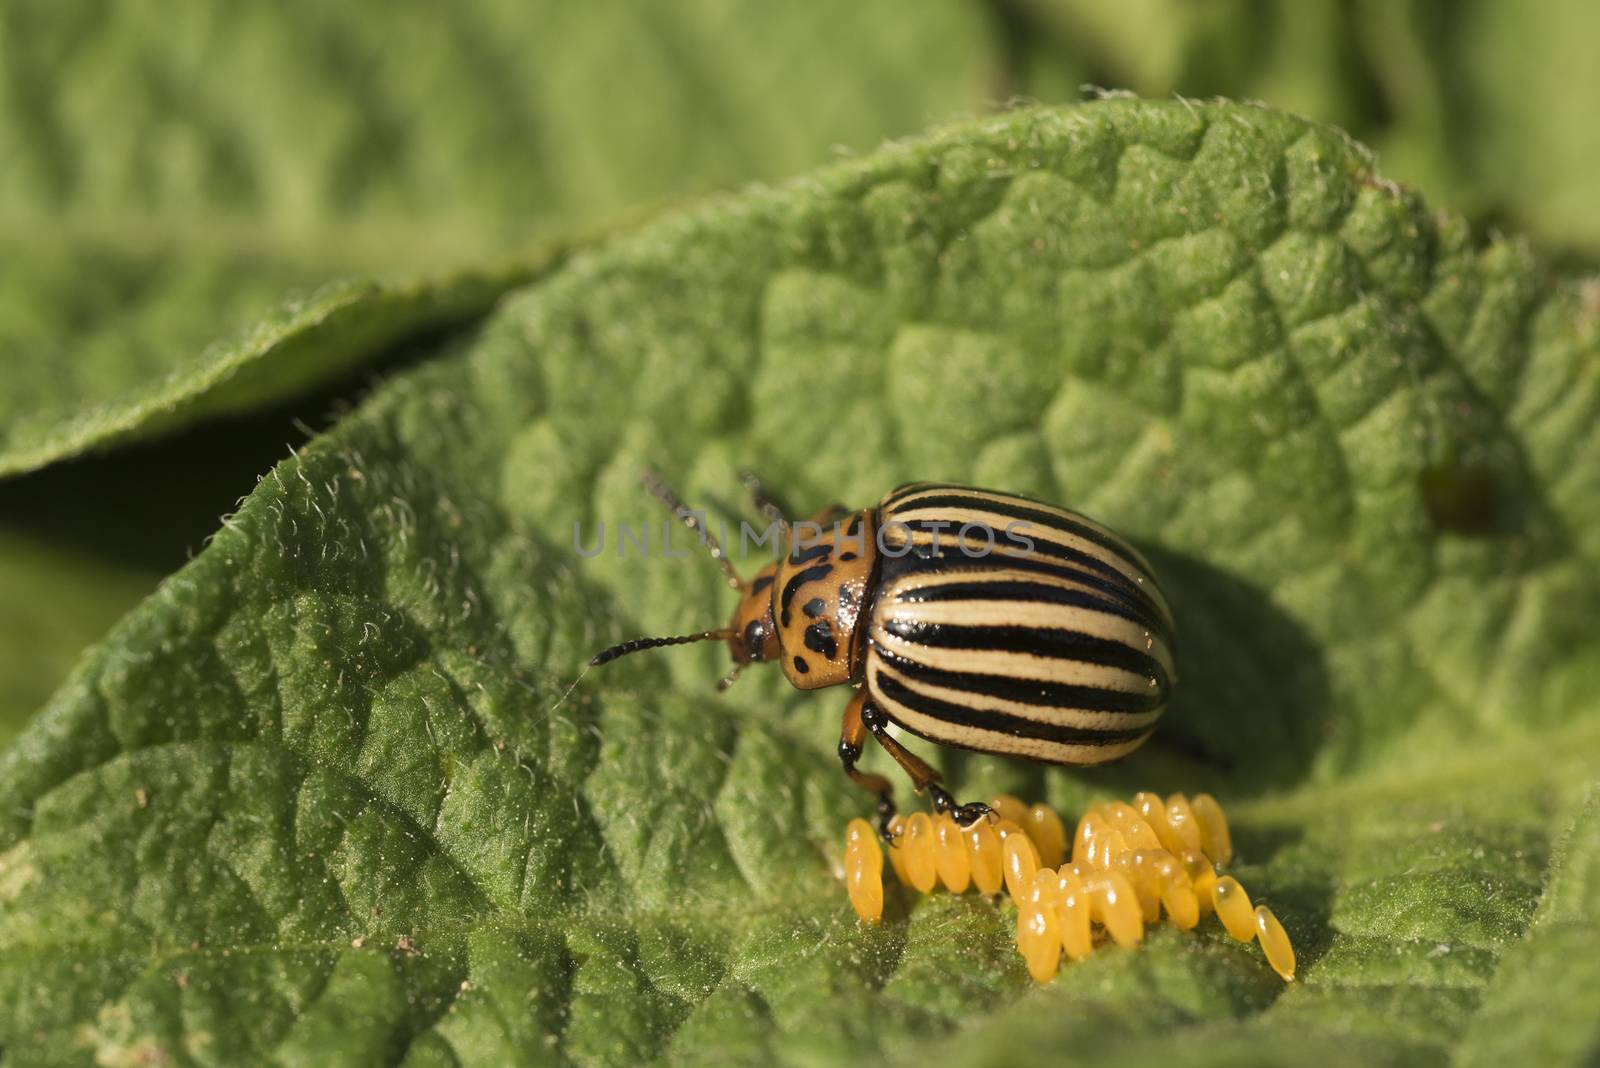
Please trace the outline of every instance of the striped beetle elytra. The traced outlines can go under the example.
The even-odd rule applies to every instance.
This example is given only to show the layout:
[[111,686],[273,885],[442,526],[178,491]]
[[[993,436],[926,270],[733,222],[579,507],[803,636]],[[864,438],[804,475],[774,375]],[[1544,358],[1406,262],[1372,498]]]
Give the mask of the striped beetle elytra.
[[[594,666],[640,650],[703,640],[726,640],[735,666],[719,685],[725,689],[749,663],[775,662],[797,689],[852,685],[837,751],[847,775],[878,797],[879,831],[886,835],[896,812],[887,779],[856,768],[868,734],[890,754],[934,805],[964,828],[991,810],[982,802],[958,804],[942,786],[938,772],[903,746],[887,729],[891,722],[934,743],[1058,764],[1092,765],[1120,758],[1145,742],[1165,708],[1176,677],[1173,615],[1147,561],[1117,534],[1077,512],[1026,497],[946,483],[922,482],[900,486],[866,509],[830,506],[804,524],[789,525],[752,476],[744,476],[760,510],[781,527],[789,552],[745,581],[697,514],[684,506],[657,475],[648,474],[645,487],[697,533],[741,597],[728,626],[690,635],[633,639],[595,654]],[[818,532],[812,539],[799,535],[802,525]]]

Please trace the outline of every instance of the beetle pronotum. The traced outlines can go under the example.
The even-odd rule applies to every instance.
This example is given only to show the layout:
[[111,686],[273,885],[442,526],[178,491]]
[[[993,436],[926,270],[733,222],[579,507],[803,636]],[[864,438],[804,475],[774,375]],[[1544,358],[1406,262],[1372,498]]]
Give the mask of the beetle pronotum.
[[[802,540],[784,523],[790,552],[744,581],[702,523],[658,477],[648,474],[645,487],[697,532],[741,598],[727,627],[693,634],[630,640],[602,651],[589,662],[596,666],[638,650],[711,639],[727,641],[735,665],[723,688],[749,663],[776,661],[797,689],[851,684],[838,750],[846,774],[879,798],[880,829],[886,829],[894,811],[888,780],[856,768],[868,734],[905,769],[918,793],[929,792],[935,809],[966,825],[990,810],[982,803],[958,804],[940,784],[939,773],[904,747],[887,729],[891,722],[936,743],[1060,764],[1098,764],[1124,756],[1147,739],[1167,702],[1176,675],[1172,615],[1147,561],[1118,535],[1080,514],[1026,497],[943,483],[903,484],[869,508],[850,510],[835,504],[809,521],[818,536]],[[761,511],[781,524],[781,514],[746,476]]]

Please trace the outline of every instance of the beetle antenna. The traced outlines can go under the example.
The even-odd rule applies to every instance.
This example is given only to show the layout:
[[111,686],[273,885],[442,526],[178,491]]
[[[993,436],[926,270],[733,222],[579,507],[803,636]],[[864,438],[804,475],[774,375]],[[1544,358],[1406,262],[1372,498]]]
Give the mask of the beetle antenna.
[[644,488],[696,534],[720,568],[729,586],[736,590],[743,590],[744,584],[719,542],[706,526],[703,515],[686,507],[662,477],[656,472],[647,470],[642,477]]
[[708,640],[726,640],[732,637],[734,633],[731,629],[725,628],[678,636],[637,638],[614,645],[594,655],[588,662],[591,667],[600,666],[625,655],[648,649],[685,644]]

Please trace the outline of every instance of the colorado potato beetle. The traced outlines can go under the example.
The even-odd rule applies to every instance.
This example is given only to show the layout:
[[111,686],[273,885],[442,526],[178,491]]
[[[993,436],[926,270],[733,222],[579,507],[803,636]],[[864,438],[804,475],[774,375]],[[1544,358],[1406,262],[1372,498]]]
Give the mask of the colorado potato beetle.
[[638,650],[705,640],[727,641],[735,667],[720,685],[724,689],[748,664],[775,662],[797,689],[851,685],[837,753],[848,776],[879,798],[879,826],[885,833],[895,812],[887,779],[856,768],[867,734],[907,772],[917,793],[929,792],[936,812],[949,813],[964,827],[990,810],[981,802],[958,804],[940,784],[940,774],[902,745],[888,730],[890,722],[935,743],[1059,764],[1090,765],[1119,758],[1144,743],[1164,709],[1176,677],[1173,616],[1148,562],[1116,533],[1076,512],[1027,497],[944,483],[903,484],[866,509],[832,505],[804,524],[788,524],[751,475],[745,477],[759,508],[781,531],[788,553],[744,581],[703,522],[654,474],[645,476],[646,488],[697,533],[741,597],[728,626],[695,634],[634,639],[604,650],[589,661],[594,667]]

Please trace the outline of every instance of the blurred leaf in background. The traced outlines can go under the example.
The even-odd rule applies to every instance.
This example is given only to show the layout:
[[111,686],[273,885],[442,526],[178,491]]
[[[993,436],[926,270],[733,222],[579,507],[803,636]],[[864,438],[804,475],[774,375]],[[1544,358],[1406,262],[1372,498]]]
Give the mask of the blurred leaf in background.
[[1016,90],[1045,100],[1063,99],[1084,82],[1146,95],[1254,99],[1340,126],[1377,152],[1386,177],[1425,189],[1437,204],[1537,238],[1548,249],[1593,264],[1600,253],[1600,202],[1592,195],[1592,176],[1600,165],[1600,124],[1594,121],[1600,81],[1591,46],[1600,35],[1600,7],[1578,0],[1515,4],[1486,0],[1228,0],[1199,4],[1176,0],[1132,0],[1109,5],[1091,0],[996,0]]
[[7,5],[0,55],[6,74],[0,105],[0,227],[0,346],[11,387],[0,401],[0,463],[36,465],[83,448],[77,441],[29,452],[58,420],[149,386],[217,340],[240,333],[289,292],[346,275],[436,275],[654,201],[803,171],[843,145],[859,149],[978,107],[986,100],[989,56],[980,13],[949,0],[922,6],[921,17],[904,26],[892,8],[829,4],[769,7],[753,20],[729,5],[385,4],[378,19],[362,5],[193,6],[160,14],[116,4],[52,2]]

